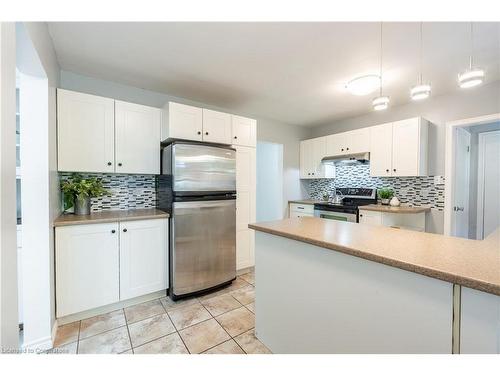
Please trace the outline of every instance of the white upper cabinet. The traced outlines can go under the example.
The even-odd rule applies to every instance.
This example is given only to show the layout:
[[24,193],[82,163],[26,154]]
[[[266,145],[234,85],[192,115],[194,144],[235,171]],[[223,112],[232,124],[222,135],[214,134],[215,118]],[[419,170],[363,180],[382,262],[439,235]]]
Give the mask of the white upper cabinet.
[[371,141],[370,150],[370,172],[371,176],[392,176],[392,123],[389,123],[370,127],[370,137]]
[[371,141],[370,170],[372,176],[423,176],[427,174],[427,153],[428,131],[428,122],[421,118],[412,118],[391,123],[375,126],[370,128],[371,136]]
[[59,89],[57,94],[58,162],[58,171],[88,172],[114,172],[115,168],[114,135],[114,100],[107,98]]
[[325,178],[331,178],[335,177],[335,169],[333,165],[322,163],[322,159],[327,155],[326,149],[327,145],[327,137],[320,137],[300,142],[300,178],[304,179]]
[[231,116],[232,122],[232,144],[234,145],[241,146],[256,147],[256,120],[239,116],[233,115]]
[[202,133],[203,129],[203,110],[200,108],[172,102],[168,102],[164,108],[165,112],[163,117],[162,132],[161,139],[164,140],[168,138],[202,141],[203,137]]
[[369,128],[362,128],[362,129],[330,135],[326,137],[326,150],[327,156],[336,156],[346,154],[353,154],[369,152],[370,148],[370,132]]
[[160,143],[161,109],[119,101],[115,101],[115,138],[116,172],[127,173],[135,173],[160,174]]
[[231,115],[226,113],[205,109],[203,109],[203,141],[208,142],[227,144],[232,144],[231,133]]
[[167,257],[168,249],[168,238],[167,219],[156,219],[152,220],[145,220],[121,222],[119,225],[120,233],[120,299],[124,300],[166,289],[168,284],[168,261]]
[[400,121],[393,122],[392,141],[392,170],[393,176],[421,176],[427,174],[427,154],[428,132],[428,122],[420,118],[414,118]]
[[161,109],[149,107],[81,93],[58,89],[57,99],[58,123],[58,171],[117,173],[135,173],[156,174],[160,173],[160,143]]

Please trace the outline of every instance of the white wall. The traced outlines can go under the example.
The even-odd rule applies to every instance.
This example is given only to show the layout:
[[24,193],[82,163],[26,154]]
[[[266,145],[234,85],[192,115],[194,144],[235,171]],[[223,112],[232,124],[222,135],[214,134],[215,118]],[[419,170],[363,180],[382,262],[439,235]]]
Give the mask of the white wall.
[[[28,126],[22,136],[22,150],[35,152],[38,159],[26,153],[22,158],[27,172],[23,179],[23,190],[31,188],[38,189],[23,192],[23,273],[29,277],[23,286],[25,333],[25,346],[44,347],[49,346],[53,326],[55,322],[54,244],[52,221],[61,213],[60,202],[60,191],[57,170],[56,107],[56,88],[59,84],[59,68],[46,23],[33,23],[29,22],[16,24],[18,45],[17,52],[17,65],[24,78],[27,90],[31,92],[30,96],[25,96],[24,101],[29,107],[24,106],[24,112],[21,117],[21,126]],[[23,101],[21,97],[21,111],[23,112]]]
[[16,166],[15,135],[16,125],[15,114],[16,110],[15,97],[15,28],[13,23],[1,22],[0,27],[0,167],[0,348],[7,350],[18,350],[17,273],[16,222]]
[[286,204],[283,197],[283,144],[264,142],[259,141],[257,145],[256,172],[257,176],[256,198],[257,196],[256,218],[257,222],[264,221],[278,220],[283,218],[286,214]]
[[161,108],[168,101],[173,101],[185,104],[200,106],[215,110],[224,111],[257,119],[257,140],[283,144],[283,174],[284,192],[283,197],[285,206],[288,199],[299,199],[305,197],[307,193],[299,180],[299,144],[300,140],[308,138],[310,133],[310,129],[286,124],[268,119],[261,118],[249,113],[240,113],[234,112],[229,108],[220,108],[189,100],[113,82],[89,77],[63,70],[61,74],[61,88],[88,93]]
[[421,116],[433,123],[429,130],[429,175],[444,175],[445,145],[445,123],[449,121],[491,114],[500,112],[500,81],[478,87],[468,90],[459,90],[449,95],[436,96],[420,102],[413,102],[403,105],[392,107],[385,111],[376,112],[372,111],[365,115],[336,121],[332,123],[312,128],[311,138],[379,124],[417,116]]

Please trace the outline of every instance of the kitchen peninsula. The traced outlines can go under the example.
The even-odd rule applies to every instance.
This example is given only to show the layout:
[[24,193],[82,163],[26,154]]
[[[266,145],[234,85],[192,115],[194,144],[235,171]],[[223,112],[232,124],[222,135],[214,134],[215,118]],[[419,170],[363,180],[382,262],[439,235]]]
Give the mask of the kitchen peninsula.
[[250,225],[256,232],[256,336],[275,353],[500,353],[500,229],[481,241],[471,240],[377,226],[304,217]]

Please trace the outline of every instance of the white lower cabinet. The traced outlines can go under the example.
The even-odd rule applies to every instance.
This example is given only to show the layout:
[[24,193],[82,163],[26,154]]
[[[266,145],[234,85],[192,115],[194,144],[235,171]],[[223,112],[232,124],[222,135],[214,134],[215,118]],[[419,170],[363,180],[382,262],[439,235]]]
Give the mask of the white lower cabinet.
[[57,317],[60,317],[95,308],[119,301],[119,240],[118,223],[79,225],[56,228],[56,279]]
[[426,220],[425,216],[425,212],[411,213],[393,213],[374,211],[359,209],[359,223],[375,225],[380,225],[400,229],[411,230],[425,232],[425,224]]
[[314,215],[314,205],[310,204],[306,204],[290,203],[289,206],[289,218],[311,217],[315,216]]
[[123,300],[165,289],[167,288],[168,272],[166,267],[167,263],[167,219],[158,219],[154,220],[145,220],[125,222],[120,223],[120,299]]
[[142,295],[166,289],[168,285],[168,242],[167,219],[144,220],[98,224],[76,225],[56,227],[56,314],[57,318],[93,309]]

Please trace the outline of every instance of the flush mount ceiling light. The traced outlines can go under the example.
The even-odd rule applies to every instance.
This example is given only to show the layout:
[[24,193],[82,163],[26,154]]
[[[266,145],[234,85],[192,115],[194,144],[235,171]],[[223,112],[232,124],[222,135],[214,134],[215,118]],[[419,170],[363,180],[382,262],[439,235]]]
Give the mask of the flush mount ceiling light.
[[383,28],[382,30],[383,25],[381,21],[380,26],[380,73],[379,78],[380,76],[380,81],[379,96],[373,99],[372,102],[373,109],[377,111],[384,110],[388,108],[389,102],[390,101],[388,96],[383,96],[382,93],[382,55],[383,47],[382,49],[383,32]]
[[388,96],[380,96],[378,97],[373,99],[372,104],[374,110],[378,111],[387,109],[389,104],[390,100]]
[[347,83],[345,87],[352,94],[358,96],[362,96],[367,95],[377,90],[380,86],[380,77],[376,75],[367,75],[363,76],[357,77]]
[[423,57],[422,59],[423,53],[423,32],[422,30],[423,26],[423,22],[420,22],[420,64],[419,81],[418,85],[414,86],[410,91],[410,95],[412,100],[421,100],[425,99],[429,97],[431,92],[431,85],[422,83],[422,65]]
[[484,79],[485,73],[483,69],[477,68],[473,68],[473,50],[474,52],[473,43],[473,24],[471,21],[470,26],[470,48],[469,65],[469,69],[462,73],[458,75],[458,83],[461,88],[470,88],[482,84]]

